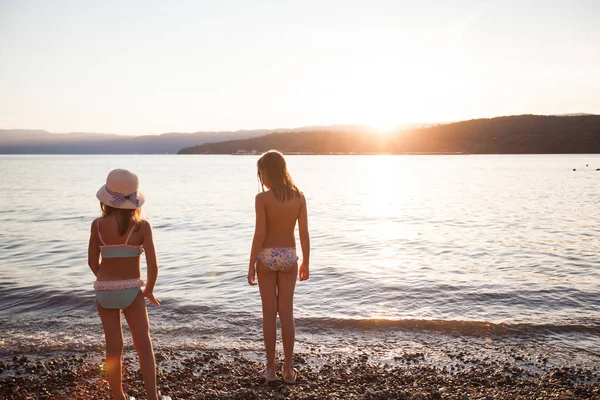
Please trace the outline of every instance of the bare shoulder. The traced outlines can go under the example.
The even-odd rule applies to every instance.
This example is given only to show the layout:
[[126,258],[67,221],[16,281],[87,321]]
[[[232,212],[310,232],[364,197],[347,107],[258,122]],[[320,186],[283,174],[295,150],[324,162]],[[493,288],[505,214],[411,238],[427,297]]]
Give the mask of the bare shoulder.
[[299,201],[302,207],[306,205],[306,198],[304,194],[304,192],[300,191],[299,194]]
[[139,222],[139,226],[140,226],[142,230],[151,230],[152,228],[151,224],[148,220],[144,219],[141,219]]
[[138,222],[139,229],[143,235],[151,234],[152,232],[152,227],[149,221],[143,219]]
[[99,222],[100,218],[99,216],[98,218],[94,219],[91,224],[91,230],[94,231],[96,230],[98,225],[98,220]]
[[255,196],[255,200],[257,204],[264,204],[268,199],[271,194],[270,190],[265,192],[261,192],[259,193]]

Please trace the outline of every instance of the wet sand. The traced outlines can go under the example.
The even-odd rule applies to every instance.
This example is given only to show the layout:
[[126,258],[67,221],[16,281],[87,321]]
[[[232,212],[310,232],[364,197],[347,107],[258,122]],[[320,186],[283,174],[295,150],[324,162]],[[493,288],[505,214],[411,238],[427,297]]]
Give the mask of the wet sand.
[[[282,380],[268,384],[258,376],[264,365],[253,355],[246,355],[239,351],[157,350],[158,375],[160,391],[177,399],[391,399],[600,399],[599,367],[551,366],[546,358],[539,354],[531,358],[517,354],[513,363],[490,359],[476,352],[456,352],[451,356],[452,362],[443,365],[428,361],[427,354],[419,352],[401,352],[389,363],[371,361],[368,354],[325,354],[315,351],[296,354],[296,363],[299,375],[296,385],[285,385]],[[101,353],[55,353],[49,358],[40,354],[33,356],[4,356],[0,362],[0,399],[110,399],[110,393]],[[124,385],[127,393],[139,399],[146,398],[134,351],[127,349],[124,358]]]

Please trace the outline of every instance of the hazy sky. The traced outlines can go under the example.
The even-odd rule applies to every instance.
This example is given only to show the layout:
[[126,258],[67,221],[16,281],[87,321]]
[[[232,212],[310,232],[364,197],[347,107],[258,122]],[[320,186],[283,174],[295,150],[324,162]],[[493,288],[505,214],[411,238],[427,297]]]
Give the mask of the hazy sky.
[[448,121],[513,114],[600,113],[600,0],[504,0],[500,1],[440,0],[394,0],[208,1],[162,1],[144,0],[114,1],[0,0],[0,128],[44,129],[55,132],[87,131],[131,134],[287,127],[317,124],[366,123],[382,128],[400,123]]

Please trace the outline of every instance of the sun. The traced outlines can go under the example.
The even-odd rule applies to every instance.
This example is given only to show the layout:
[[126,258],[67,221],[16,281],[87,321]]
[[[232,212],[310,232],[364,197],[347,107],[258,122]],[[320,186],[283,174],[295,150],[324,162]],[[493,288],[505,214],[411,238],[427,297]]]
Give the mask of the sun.
[[397,130],[400,125],[400,124],[394,122],[388,121],[384,121],[386,122],[369,123],[371,124],[367,124],[372,128],[378,133],[382,135],[387,135]]

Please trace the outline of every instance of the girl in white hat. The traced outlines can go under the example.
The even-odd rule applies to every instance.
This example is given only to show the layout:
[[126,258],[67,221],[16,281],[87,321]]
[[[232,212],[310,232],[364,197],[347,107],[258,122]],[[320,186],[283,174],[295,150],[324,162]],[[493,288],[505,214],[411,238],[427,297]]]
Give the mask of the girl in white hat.
[[[127,320],[137,352],[148,399],[158,399],[155,358],[152,345],[145,299],[158,306],[160,302],[153,293],[158,273],[158,265],[150,222],[141,219],[141,208],[145,199],[139,189],[139,181],[137,175],[127,170],[117,169],[110,172],[104,185],[99,189],[96,196],[100,201],[102,216],[92,222],[88,253],[88,263],[96,277],[94,285],[97,307],[104,330],[106,342],[106,362],[108,377],[113,399],[134,399],[124,393],[122,385],[122,361],[123,339],[121,323],[121,309]],[[143,290],[144,283],[141,279],[140,256],[144,251],[147,263],[147,280]]]

